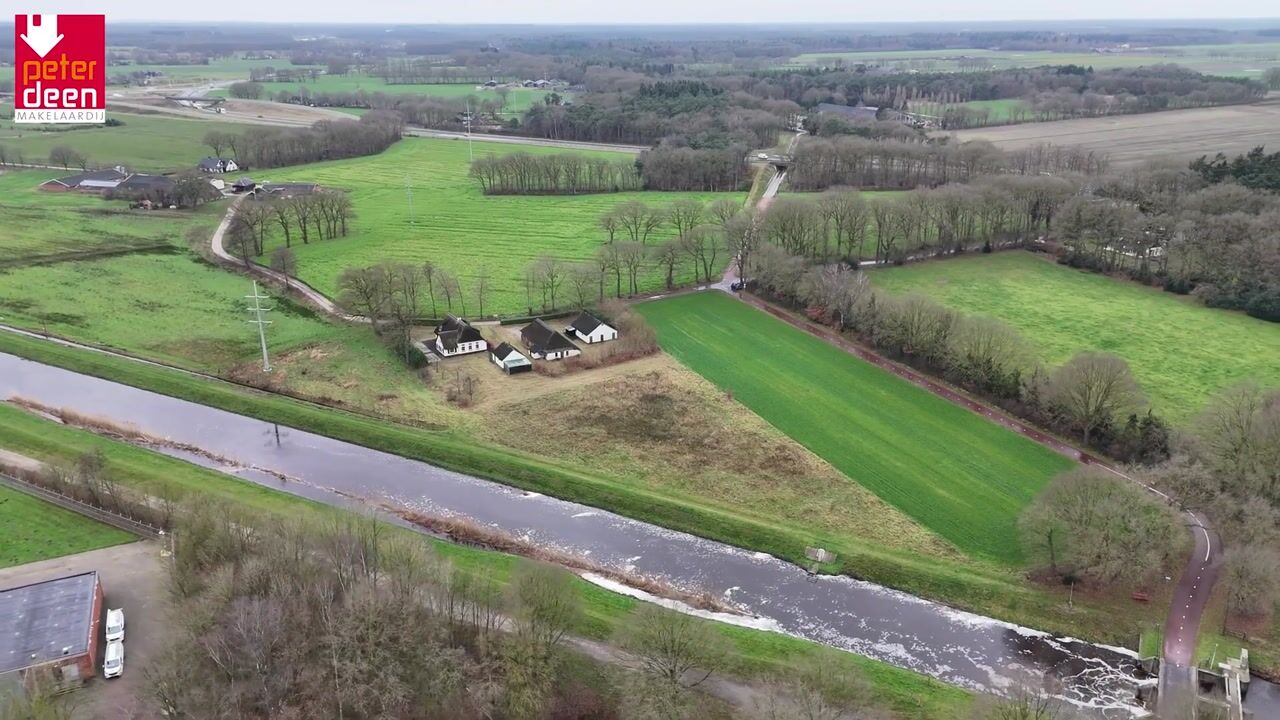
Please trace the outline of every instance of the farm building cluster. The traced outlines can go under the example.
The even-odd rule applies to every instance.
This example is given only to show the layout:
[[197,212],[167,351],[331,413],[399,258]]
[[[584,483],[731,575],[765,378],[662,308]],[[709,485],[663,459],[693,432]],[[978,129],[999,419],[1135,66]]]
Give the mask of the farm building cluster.
[[[39,189],[50,192],[77,192],[103,195],[109,197],[140,198],[140,206],[150,208],[152,198],[165,198],[173,193],[179,179],[174,176],[133,172],[122,166],[87,171],[48,180],[40,185]],[[208,157],[196,164],[199,172],[209,175],[207,182],[214,189],[223,194],[238,194],[258,198],[279,198],[312,193],[320,189],[316,183],[298,182],[259,182],[245,175],[230,183],[217,176],[240,170],[234,160]]]
[[418,349],[423,352],[430,364],[447,358],[484,352],[489,353],[490,362],[508,374],[516,374],[533,370],[533,360],[558,361],[581,355],[582,351],[572,338],[582,343],[595,344],[618,339],[618,331],[603,320],[588,312],[582,311],[560,331],[544,319],[536,318],[520,330],[519,337],[523,350],[508,341],[493,343],[486,339],[480,329],[465,319],[450,314],[436,329],[434,339],[417,343]]

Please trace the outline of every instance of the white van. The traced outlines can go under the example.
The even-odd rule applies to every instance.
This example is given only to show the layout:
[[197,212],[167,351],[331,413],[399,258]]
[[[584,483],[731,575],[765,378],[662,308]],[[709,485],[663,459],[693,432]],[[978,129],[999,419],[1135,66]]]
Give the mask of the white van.
[[120,676],[123,672],[125,656],[124,646],[122,642],[118,641],[109,641],[106,646],[103,670],[104,678],[112,678]]
[[108,642],[115,641],[123,641],[125,633],[125,621],[124,614],[122,609],[109,609],[106,616],[105,633],[105,637]]

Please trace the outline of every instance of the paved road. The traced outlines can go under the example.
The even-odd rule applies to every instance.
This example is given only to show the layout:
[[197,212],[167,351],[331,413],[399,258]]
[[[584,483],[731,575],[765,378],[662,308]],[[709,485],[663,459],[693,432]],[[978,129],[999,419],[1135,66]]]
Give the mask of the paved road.
[[1183,513],[1194,540],[1191,554],[1175,589],[1164,628],[1158,712],[1161,716],[1174,717],[1178,709],[1186,706],[1195,693],[1195,653],[1203,613],[1210,598],[1222,564],[1222,544],[1203,514],[1188,511]]

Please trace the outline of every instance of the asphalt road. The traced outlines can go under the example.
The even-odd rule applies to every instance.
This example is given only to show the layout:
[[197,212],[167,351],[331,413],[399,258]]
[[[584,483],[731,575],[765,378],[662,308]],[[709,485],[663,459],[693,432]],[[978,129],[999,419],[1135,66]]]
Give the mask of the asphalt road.
[[1222,564],[1222,544],[1202,514],[1188,511],[1184,513],[1194,540],[1192,551],[1174,591],[1164,630],[1163,656],[1158,707],[1158,715],[1173,717],[1177,709],[1184,706],[1195,693],[1195,652],[1203,613],[1211,595]]

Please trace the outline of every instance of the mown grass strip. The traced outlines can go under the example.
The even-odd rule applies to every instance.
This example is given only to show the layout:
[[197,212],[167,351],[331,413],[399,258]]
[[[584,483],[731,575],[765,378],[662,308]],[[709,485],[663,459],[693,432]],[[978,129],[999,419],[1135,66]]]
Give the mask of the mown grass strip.
[[1072,461],[720,292],[703,292],[643,304],[639,310],[656,327],[663,348],[845,474],[970,555],[1017,566],[1022,562],[1015,525],[1018,515],[1050,477],[1073,466]]

